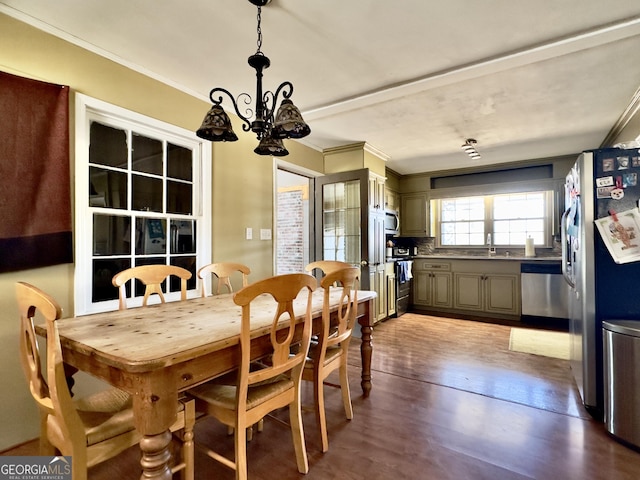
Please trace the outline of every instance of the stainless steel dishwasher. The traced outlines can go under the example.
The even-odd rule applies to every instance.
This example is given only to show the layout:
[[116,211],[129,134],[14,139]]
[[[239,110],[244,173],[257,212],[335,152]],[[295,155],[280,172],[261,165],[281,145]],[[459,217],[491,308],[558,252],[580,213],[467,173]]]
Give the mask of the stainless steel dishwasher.
[[541,261],[523,262],[521,266],[521,289],[522,315],[527,316],[568,319],[568,301],[569,289],[562,275],[560,262],[539,260]]

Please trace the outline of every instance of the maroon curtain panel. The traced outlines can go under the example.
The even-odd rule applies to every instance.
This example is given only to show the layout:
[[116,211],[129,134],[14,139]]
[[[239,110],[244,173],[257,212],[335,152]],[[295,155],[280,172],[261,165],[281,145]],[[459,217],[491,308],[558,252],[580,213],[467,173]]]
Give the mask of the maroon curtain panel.
[[69,130],[69,87],[42,82],[0,72],[0,272],[16,271],[73,262],[70,185]]

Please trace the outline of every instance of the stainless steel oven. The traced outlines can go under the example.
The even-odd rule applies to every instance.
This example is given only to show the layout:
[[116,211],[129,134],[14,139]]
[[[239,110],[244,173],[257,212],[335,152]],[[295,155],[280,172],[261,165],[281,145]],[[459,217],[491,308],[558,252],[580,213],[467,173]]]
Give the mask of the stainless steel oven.
[[396,260],[395,263],[396,287],[396,316],[399,317],[408,311],[412,284],[412,260]]

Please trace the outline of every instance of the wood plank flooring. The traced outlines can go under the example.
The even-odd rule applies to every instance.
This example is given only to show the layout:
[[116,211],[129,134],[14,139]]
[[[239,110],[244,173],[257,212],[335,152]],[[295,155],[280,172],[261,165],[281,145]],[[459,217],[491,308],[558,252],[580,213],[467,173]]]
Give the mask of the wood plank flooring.
[[[304,415],[310,471],[306,476],[298,473],[288,428],[271,418],[266,418],[264,431],[255,435],[248,447],[249,478],[265,480],[310,479],[470,479],[557,479],[634,480],[640,478],[640,453],[619,443],[607,434],[603,424],[592,419],[581,405],[567,361],[508,351],[509,326],[412,314],[377,324],[374,332],[373,389],[369,399],[360,397],[358,341],[353,342],[350,371],[354,416],[352,421],[345,420],[338,389],[326,388],[326,400],[330,450],[322,455],[313,413],[308,410]],[[90,469],[90,479],[139,479],[139,450],[136,446],[119,457]],[[196,426],[196,440],[214,446],[223,453],[233,456],[233,444],[224,427],[209,418]],[[233,479],[235,473],[197,451],[196,479]],[[37,445],[33,442],[4,454],[27,455],[37,454]],[[303,393],[305,402],[311,402],[313,392],[307,383]],[[286,420],[286,412],[278,412],[278,418]]]

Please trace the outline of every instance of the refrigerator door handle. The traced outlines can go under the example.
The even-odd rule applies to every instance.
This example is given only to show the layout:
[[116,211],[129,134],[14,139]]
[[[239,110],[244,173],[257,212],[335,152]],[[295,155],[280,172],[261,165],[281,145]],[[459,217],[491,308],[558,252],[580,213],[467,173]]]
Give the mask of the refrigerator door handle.
[[567,270],[569,259],[569,250],[567,244],[567,236],[566,221],[570,211],[568,208],[563,214],[561,218],[561,233],[562,255],[562,273],[565,280],[571,288],[575,288],[575,283],[570,276]]

